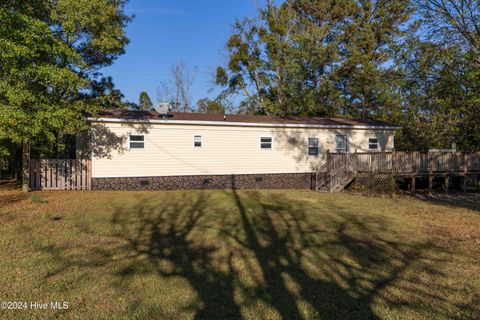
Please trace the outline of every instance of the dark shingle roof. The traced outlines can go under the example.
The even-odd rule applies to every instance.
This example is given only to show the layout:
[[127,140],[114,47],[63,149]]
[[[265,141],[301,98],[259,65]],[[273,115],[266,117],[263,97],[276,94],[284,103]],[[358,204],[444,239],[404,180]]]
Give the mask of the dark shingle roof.
[[[398,128],[396,125],[383,121],[378,120],[358,119],[334,118],[318,117],[282,116],[263,116],[236,114],[228,115],[216,114],[194,113],[173,112],[168,114],[167,120],[198,121],[231,122],[246,123],[271,124],[310,125],[341,126],[364,126]],[[165,119],[165,116],[156,112],[121,110],[104,110],[98,114],[98,118],[114,118],[137,121],[146,120],[160,120]]]

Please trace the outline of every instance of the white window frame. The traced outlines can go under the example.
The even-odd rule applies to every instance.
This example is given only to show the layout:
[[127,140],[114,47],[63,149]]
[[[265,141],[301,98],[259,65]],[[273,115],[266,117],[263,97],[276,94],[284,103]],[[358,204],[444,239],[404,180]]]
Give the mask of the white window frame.
[[[307,139],[307,155],[310,157],[318,157],[320,154],[320,139],[316,136],[309,136]],[[317,145],[318,153],[315,155],[311,155],[309,149],[310,151],[310,145],[309,143],[310,139],[317,139]]]
[[[136,150],[134,151],[141,150],[146,150],[146,134],[129,133],[128,136],[128,149],[129,151]],[[130,142],[141,142],[139,141],[131,141],[130,138],[132,136],[143,136],[143,144],[144,144],[143,148],[131,148]]]
[[[335,147],[335,151],[336,153],[340,153],[339,150],[346,150],[343,152],[348,153],[349,151],[349,135],[347,134],[336,134],[334,138]],[[338,136],[342,136],[346,138],[346,144],[345,149],[341,148],[343,149],[338,148],[337,142],[337,138]]]
[[[378,151],[379,149],[379,139],[376,137],[370,137],[372,138],[368,138],[368,150],[371,151],[371,150],[374,151]],[[372,144],[376,144],[376,148],[370,148],[370,145],[374,145]],[[375,143],[371,143],[370,140],[372,140],[375,139],[376,141]]]
[[[266,151],[270,151],[273,150],[274,143],[273,138],[272,136],[262,135],[260,136],[259,137],[259,146],[260,150]],[[270,138],[271,140],[270,144],[270,148],[262,148],[262,138]]]
[[[196,134],[194,135],[193,136],[193,147],[196,148],[203,148],[203,136],[200,134]],[[196,137],[200,137],[200,146],[197,146],[195,145],[196,141],[195,139]]]

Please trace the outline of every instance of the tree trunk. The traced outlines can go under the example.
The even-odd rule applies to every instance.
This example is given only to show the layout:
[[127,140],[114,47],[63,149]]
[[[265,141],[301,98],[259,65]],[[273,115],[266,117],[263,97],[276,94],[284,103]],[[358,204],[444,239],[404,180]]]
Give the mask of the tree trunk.
[[30,156],[30,144],[29,142],[26,138],[22,143],[22,189],[25,193],[29,191],[29,176]]
[[60,139],[59,134],[57,131],[55,134],[55,143],[54,147],[55,159],[59,159],[59,141]]
[[16,180],[16,183],[20,182],[19,181],[18,173],[17,166],[18,168],[18,163],[14,162],[10,164],[11,172],[11,178]]

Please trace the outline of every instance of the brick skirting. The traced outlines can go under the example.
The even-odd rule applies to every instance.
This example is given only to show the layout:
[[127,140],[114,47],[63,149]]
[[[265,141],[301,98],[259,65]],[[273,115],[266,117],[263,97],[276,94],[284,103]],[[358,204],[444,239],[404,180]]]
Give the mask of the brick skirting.
[[212,175],[190,176],[174,176],[152,177],[105,178],[92,178],[92,190],[171,190],[194,189],[298,189],[314,189],[315,175],[310,173],[286,173],[284,174],[257,174],[235,175]]

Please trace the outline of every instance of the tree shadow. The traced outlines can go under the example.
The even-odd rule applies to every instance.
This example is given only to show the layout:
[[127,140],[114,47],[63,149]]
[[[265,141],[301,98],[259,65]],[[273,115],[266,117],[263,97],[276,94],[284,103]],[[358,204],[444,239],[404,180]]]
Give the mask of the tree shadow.
[[[88,158],[93,157],[101,159],[112,159],[113,155],[115,152],[121,155],[128,151],[129,147],[127,144],[128,140],[128,133],[118,134],[113,130],[103,123],[93,123],[88,131],[84,131],[78,134],[76,142],[77,146],[77,158]],[[139,123],[134,122],[132,123],[121,123],[120,126],[130,129],[129,131],[136,134],[148,134],[151,128],[151,124],[139,122]]]
[[[286,157],[291,157],[294,161],[296,166],[295,170],[304,171],[308,169],[312,172],[318,167],[322,166],[327,160],[327,152],[337,153],[335,137],[338,135],[348,135],[353,137],[349,139],[347,146],[348,152],[353,153],[357,151],[361,153],[365,152],[369,152],[368,145],[369,138],[376,138],[378,143],[378,151],[384,152],[389,151],[389,137],[393,134],[388,130],[377,129],[368,134],[356,136],[350,129],[343,130],[339,129],[332,129],[327,132],[313,134],[309,129],[295,129],[287,130],[283,129],[272,129],[271,132],[276,149],[282,151]],[[318,155],[310,155],[308,148],[308,137],[314,137],[319,139],[318,144]]]
[[0,209],[6,208],[8,206],[13,204],[27,199],[27,195],[21,191],[15,183],[16,182],[12,182],[8,181],[9,182],[3,182],[5,183],[0,182]]
[[[267,204],[254,194],[243,200],[234,188],[232,194],[241,216],[241,225],[232,228],[241,228],[241,232],[235,232],[229,237],[253,253],[262,272],[263,284],[251,291],[251,299],[260,299],[272,306],[283,319],[297,319],[306,318],[299,309],[298,305],[301,300],[310,307],[319,318],[364,319],[374,319],[378,318],[372,307],[374,300],[383,299],[388,306],[401,304],[415,307],[406,301],[396,300],[383,296],[382,290],[389,286],[396,286],[395,282],[408,270],[420,269],[431,274],[439,273],[432,265],[421,262],[422,250],[434,248],[433,243],[418,243],[414,247],[384,240],[375,235],[375,231],[354,216],[337,208],[333,211],[345,219],[337,225],[335,233],[306,223],[306,213],[303,206],[296,203],[292,204],[278,198]],[[292,292],[284,278],[290,278],[298,287],[297,292]],[[408,293],[421,297],[428,294],[415,290]],[[257,207],[254,215],[248,214],[246,207]],[[442,307],[431,307],[437,312],[442,312]],[[245,233],[244,240],[234,234]],[[326,239],[322,237],[316,237],[320,233],[326,233]],[[378,221],[378,227],[384,225],[386,221]],[[351,235],[352,231],[357,232],[357,236]],[[439,258],[435,263],[441,263]]]
[[[454,305],[443,294],[452,290],[441,281],[429,282],[429,278],[438,279],[446,276],[438,267],[445,263],[445,256],[455,254],[429,241],[400,241],[386,218],[374,216],[359,218],[352,210],[331,204],[321,208],[318,204],[285,198],[284,193],[266,195],[257,191],[238,191],[233,188],[222,193],[222,198],[212,198],[210,192],[182,193],[180,197],[166,197],[160,203],[151,197],[142,197],[129,204],[114,203],[110,235],[122,245],[111,247],[101,244],[74,256],[66,254],[65,248],[52,247],[44,248],[60,263],[58,268],[46,276],[65,273],[74,266],[80,268],[94,268],[105,265],[120,266],[115,268],[113,285],[124,294],[137,297],[138,301],[130,306],[130,312],[135,313],[139,307],[145,308],[140,293],[129,286],[131,280],[145,276],[154,276],[158,279],[184,279],[196,296],[182,305],[182,312],[193,313],[195,319],[243,319],[247,312],[257,318],[304,319],[379,319],[378,307],[409,310],[415,314],[433,314],[447,318],[461,318],[460,311],[474,312],[472,305]],[[158,308],[151,304],[148,316],[158,316]],[[94,233],[87,226],[81,232]],[[313,219],[317,213],[322,219]],[[164,312],[163,317],[173,316]],[[220,201],[227,206],[216,204]]]
[[[195,319],[241,319],[240,307],[234,302],[234,286],[235,274],[232,266],[233,252],[221,259],[223,269],[218,269],[214,261],[218,248],[211,244],[201,245],[194,236],[209,227],[200,221],[208,210],[209,200],[205,194],[201,193],[198,197],[193,198],[187,197],[164,202],[161,207],[149,205],[148,200],[134,205],[134,216],[129,208],[117,207],[113,216],[112,223],[115,229],[115,235],[127,240],[128,244],[124,249],[134,253],[127,258],[132,262],[117,273],[118,277],[122,280],[147,270],[155,272],[162,277],[181,277],[187,280],[198,296],[198,301],[184,308],[188,310],[195,309]],[[136,257],[147,256],[148,266],[139,267]],[[132,222],[136,226],[132,229]],[[136,220],[131,221],[132,217]]]
[[434,204],[451,207],[468,209],[474,211],[480,212],[480,193],[449,192],[449,194],[441,193],[435,194],[421,193],[417,192],[417,193],[411,195],[417,199]]

